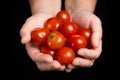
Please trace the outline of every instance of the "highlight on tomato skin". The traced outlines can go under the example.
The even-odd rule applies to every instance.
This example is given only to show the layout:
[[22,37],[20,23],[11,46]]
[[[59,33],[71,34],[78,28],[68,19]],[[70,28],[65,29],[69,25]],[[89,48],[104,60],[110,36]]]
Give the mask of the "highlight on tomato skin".
[[85,37],[77,34],[74,34],[76,35],[72,35],[69,39],[68,37],[67,45],[74,50],[77,51],[79,49],[88,47],[87,46],[87,41]]
[[54,31],[59,29],[57,28],[61,25],[60,24],[59,20],[55,17],[50,17],[52,18],[48,18],[45,22],[44,25],[44,27],[49,29],[50,31]]
[[59,11],[56,15],[56,16],[60,22],[62,24],[68,21],[70,21],[70,15],[66,10],[63,10]]
[[49,34],[49,30],[46,28],[38,28],[34,29],[31,33],[31,42],[35,44],[36,45],[41,45],[45,43],[48,35]]
[[69,37],[72,35],[77,34],[79,31],[79,27],[76,23],[71,21],[68,21],[66,22],[61,25],[60,26],[58,29],[63,35],[64,33],[64,36],[68,38]]
[[87,40],[88,42],[90,40],[91,36],[92,33],[90,29],[86,28],[83,28],[79,30],[78,34],[84,36]]
[[74,59],[76,55],[75,54],[74,50],[69,47],[66,46],[61,48],[55,53],[54,57],[56,61],[57,59],[58,63],[59,61],[61,65],[65,65],[72,64],[72,62]]

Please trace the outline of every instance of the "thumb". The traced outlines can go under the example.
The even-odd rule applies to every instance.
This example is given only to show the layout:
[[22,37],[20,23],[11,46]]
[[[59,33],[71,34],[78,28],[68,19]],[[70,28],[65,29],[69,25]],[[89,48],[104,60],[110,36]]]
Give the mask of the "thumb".
[[22,44],[28,43],[30,40],[30,32],[28,28],[27,27],[23,27],[26,25],[23,26],[20,31],[21,41]]

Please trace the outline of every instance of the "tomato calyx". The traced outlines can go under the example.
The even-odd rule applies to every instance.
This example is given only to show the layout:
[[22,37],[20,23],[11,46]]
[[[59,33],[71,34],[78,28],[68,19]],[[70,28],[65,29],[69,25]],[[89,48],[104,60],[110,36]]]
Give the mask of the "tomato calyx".
[[58,31],[53,31],[48,35],[47,42],[48,46],[52,49],[58,49],[64,46],[66,42],[66,38],[63,34]]
[[54,39],[56,36],[56,34],[51,34],[50,37],[50,39]]

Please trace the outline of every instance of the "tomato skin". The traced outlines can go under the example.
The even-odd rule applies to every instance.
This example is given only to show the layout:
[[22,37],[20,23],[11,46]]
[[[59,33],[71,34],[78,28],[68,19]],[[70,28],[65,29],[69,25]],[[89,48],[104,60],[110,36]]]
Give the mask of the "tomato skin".
[[50,17],[52,18],[47,19],[44,25],[44,27],[49,29],[51,31],[58,30],[58,28],[60,25],[60,24],[59,20],[55,17]]
[[85,37],[77,34],[75,35],[73,35],[68,39],[67,44],[69,47],[76,51],[81,48],[85,48],[87,45],[87,41]]
[[48,35],[49,34],[49,30],[46,28],[37,28],[31,32],[31,42],[35,44],[36,45],[41,45],[45,43]]
[[91,34],[91,30],[87,28],[82,29],[84,28],[80,29],[81,30],[77,33],[80,35],[84,36],[87,40],[88,42],[90,40]]
[[61,24],[66,22],[69,21],[70,21],[70,15],[66,10],[63,10],[59,11],[56,15],[56,16],[60,22]]
[[51,50],[53,49],[49,48],[47,44],[45,44],[40,47],[40,52],[44,53],[45,54],[52,55],[50,56],[54,57],[55,51],[56,50]]
[[48,35],[47,42],[48,46],[52,49],[54,49],[52,50],[58,49],[64,46],[66,42],[66,38],[63,34],[58,31],[53,31]]
[[60,62],[61,65],[66,65],[71,64],[75,57],[75,53],[71,48],[67,47],[63,47],[59,49],[55,54],[54,58],[59,62]]
[[64,37],[70,37],[70,36],[78,33],[79,32],[79,28],[77,24],[73,22],[69,22],[69,21],[65,23],[60,26],[58,30],[63,34],[66,36]]

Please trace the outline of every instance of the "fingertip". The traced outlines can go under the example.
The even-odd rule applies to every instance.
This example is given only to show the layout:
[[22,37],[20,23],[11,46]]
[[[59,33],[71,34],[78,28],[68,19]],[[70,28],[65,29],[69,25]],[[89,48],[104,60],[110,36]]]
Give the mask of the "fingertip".
[[27,30],[29,29],[23,28],[20,30],[21,42],[23,44],[24,44],[30,41],[30,32]]
[[70,69],[65,69],[66,72],[69,73],[73,70]]
[[29,40],[29,39],[25,37],[24,36],[21,40],[21,43],[24,44],[30,41]]
[[48,62],[48,63],[53,61],[53,60],[52,56],[48,55],[44,56],[46,57],[46,62]]
[[23,37],[21,40],[22,45],[23,44],[27,43],[26,42]]
[[83,55],[81,54],[87,53],[85,52],[89,50],[85,48],[81,49],[80,48],[77,52],[78,55],[81,56]]
[[61,68],[61,67],[60,63],[55,60],[54,60],[51,65],[52,69],[56,70],[60,70]]
[[67,66],[63,65],[60,67],[60,71],[64,71],[66,67]]
[[59,65],[61,64],[56,61],[54,61],[53,64],[54,64],[54,68],[59,69],[61,65]]
[[76,67],[72,64],[67,65],[67,68],[64,70],[68,73],[69,73]]
[[79,62],[78,58],[75,58],[72,63],[75,67],[76,66],[80,63]]

